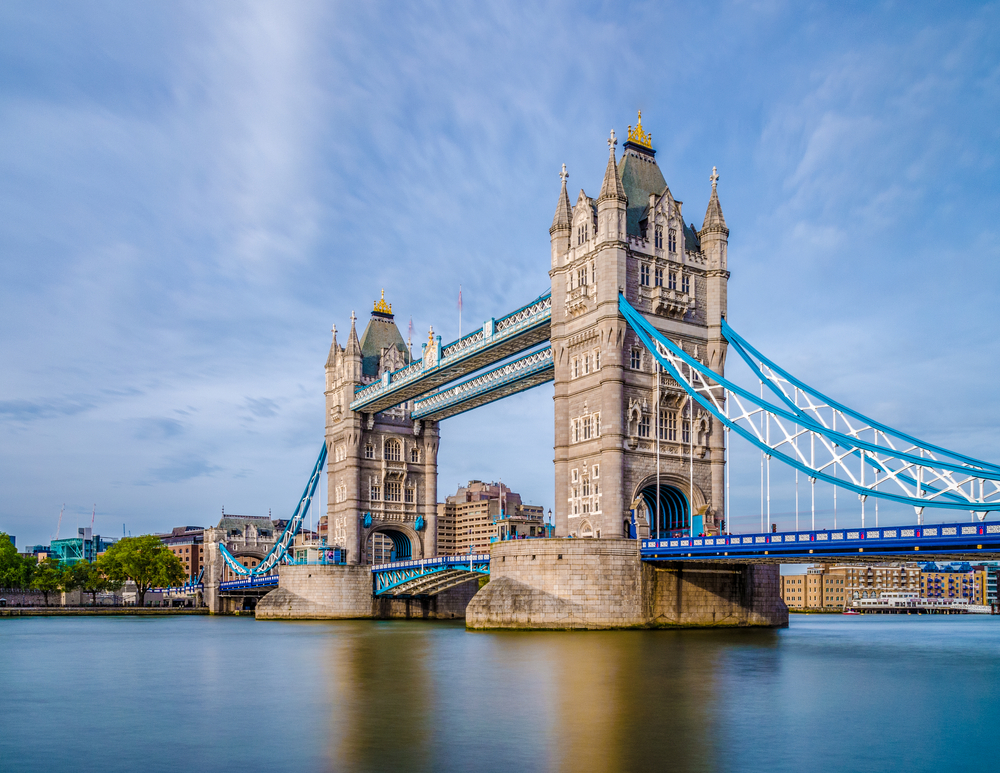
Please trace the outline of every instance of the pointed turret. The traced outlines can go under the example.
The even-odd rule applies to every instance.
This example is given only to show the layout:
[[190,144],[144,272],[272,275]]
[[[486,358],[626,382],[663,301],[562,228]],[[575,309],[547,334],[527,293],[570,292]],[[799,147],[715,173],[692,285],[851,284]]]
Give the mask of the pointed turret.
[[710,177],[712,185],[712,191],[701,233],[724,233],[727,237],[729,233],[719,200],[717,190],[717,185],[719,178],[716,167],[713,167],[713,171]]
[[562,182],[561,190],[558,201],[552,225],[550,228],[550,235],[559,230],[571,230],[571,208],[568,196],[567,185],[568,174],[566,170],[566,165],[563,163],[560,175]]
[[351,327],[347,344],[344,351],[346,357],[361,357],[361,348],[356,329],[356,315],[352,310],[351,319]]
[[326,364],[326,369],[335,368],[340,350],[337,340],[337,330],[336,325],[332,325],[332,342],[328,357]]
[[568,198],[567,185],[568,174],[564,163],[560,175],[562,183],[556,210],[550,232],[551,254],[551,267],[555,268],[562,265],[570,248],[572,225],[572,209]]
[[613,199],[627,202],[627,198],[619,176],[618,171],[615,154],[615,149],[617,145],[617,141],[614,130],[612,128],[608,142],[609,148],[609,159],[604,178],[598,202],[608,199]]

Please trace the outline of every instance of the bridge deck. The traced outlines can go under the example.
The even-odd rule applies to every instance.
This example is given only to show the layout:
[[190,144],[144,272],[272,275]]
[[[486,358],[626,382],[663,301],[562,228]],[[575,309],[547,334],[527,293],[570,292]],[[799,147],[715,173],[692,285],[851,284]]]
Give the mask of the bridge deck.
[[435,595],[454,586],[489,574],[490,553],[459,556],[443,556],[420,560],[401,561],[372,566],[373,584],[373,596],[426,596]]
[[869,562],[892,560],[922,561],[943,560],[992,560],[1000,551],[1000,522],[983,522],[805,531],[691,538],[643,539],[640,548],[643,561],[710,561],[740,563]]
[[439,362],[427,368],[422,358],[401,369],[385,376],[381,380],[358,389],[350,406],[351,410],[372,413],[383,411],[540,344],[550,338],[551,296],[550,292],[529,304],[441,348]]
[[547,346],[535,352],[453,386],[444,389],[416,401],[412,413],[412,419],[424,419],[441,420],[554,380],[554,365],[551,347]]

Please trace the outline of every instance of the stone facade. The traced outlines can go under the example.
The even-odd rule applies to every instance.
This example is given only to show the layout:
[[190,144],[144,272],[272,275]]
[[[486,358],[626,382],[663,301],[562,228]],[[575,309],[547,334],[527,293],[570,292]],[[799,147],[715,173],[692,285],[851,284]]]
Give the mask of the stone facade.
[[671,506],[683,520],[693,512],[703,512],[705,532],[714,532],[724,517],[724,448],[721,427],[695,404],[693,410],[684,390],[663,373],[656,389],[657,370],[650,355],[626,325],[617,308],[620,292],[662,332],[721,374],[726,358],[726,343],[721,334],[721,318],[726,311],[728,233],[718,199],[714,171],[711,196],[702,229],[684,223],[681,201],[674,198],[657,165],[651,139],[639,126],[630,131],[620,163],[616,160],[614,132],[609,142],[609,159],[599,198],[593,200],[581,189],[574,206],[570,204],[564,167],[562,188],[550,233],[552,300],[551,342],[555,365],[555,516],[556,534],[616,538],[626,536],[632,501],[640,500],[640,510],[655,512],[655,498],[649,494],[657,478],[656,437],[660,440],[660,485],[671,492]]
[[687,626],[785,626],[788,620],[787,608],[780,598],[777,566],[668,564],[654,565],[640,562],[637,541],[625,539],[612,540],[552,539],[502,543],[493,546],[490,581],[470,602],[465,616],[469,628],[578,629]]
[[257,619],[348,619],[352,618],[459,619],[464,617],[467,604],[478,589],[477,578],[435,596],[419,598],[374,598],[372,594],[372,574],[368,566],[316,565],[312,566],[281,566],[279,572],[279,588],[270,592],[257,604],[255,614]]
[[389,536],[396,547],[396,559],[436,556],[437,474],[438,422],[411,420],[412,401],[376,414],[355,413],[349,409],[356,389],[410,363],[410,354],[394,323],[391,308],[383,300],[377,303],[360,341],[357,336],[353,314],[347,345],[339,347],[335,329],[326,368],[326,424],[328,501],[326,510],[328,544],[346,549],[348,564],[366,564],[373,559],[366,553],[370,535],[376,532]]

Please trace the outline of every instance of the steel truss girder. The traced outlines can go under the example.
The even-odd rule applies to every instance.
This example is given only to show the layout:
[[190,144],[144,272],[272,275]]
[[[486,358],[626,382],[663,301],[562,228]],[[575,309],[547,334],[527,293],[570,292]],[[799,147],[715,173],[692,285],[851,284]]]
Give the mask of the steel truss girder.
[[521,308],[451,343],[440,348],[440,358],[435,365],[425,369],[423,359],[418,359],[407,366],[389,374],[387,378],[358,389],[350,406],[351,410],[372,413],[383,411],[431,391],[450,382],[531,348],[549,339],[551,314],[551,293],[549,292]]
[[833,401],[787,374],[746,344],[723,320],[724,334],[734,349],[743,357],[780,404],[763,399],[712,371],[662,334],[620,295],[619,308],[629,325],[667,373],[707,412],[765,453],[807,474],[812,480],[821,480],[856,493],[863,499],[871,496],[915,506],[919,514],[925,506],[975,512],[982,521],[988,511],[1000,510],[1000,466],[979,461],[921,441],[872,420]]
[[547,346],[541,349],[482,374],[417,400],[411,414],[413,419],[441,420],[554,380],[554,365],[551,347]]
[[248,569],[237,561],[223,543],[219,543],[220,552],[225,562],[233,572],[241,576],[266,575],[286,556],[288,549],[298,532],[307,513],[324,468],[327,454],[327,448],[324,442],[309,480],[292,516],[278,540],[261,563],[252,569]]
[[489,554],[473,554],[469,556],[447,556],[431,559],[397,562],[372,567],[373,579],[373,591],[375,596],[399,596],[434,595],[456,585],[469,581],[475,577],[489,574]]

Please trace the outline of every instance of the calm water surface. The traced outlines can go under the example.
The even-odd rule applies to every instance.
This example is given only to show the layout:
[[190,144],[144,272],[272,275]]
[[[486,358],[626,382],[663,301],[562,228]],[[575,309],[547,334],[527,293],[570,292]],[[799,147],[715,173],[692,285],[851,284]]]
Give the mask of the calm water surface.
[[469,633],[459,624],[400,622],[261,623],[247,618],[41,618],[0,620],[0,771],[525,771],[890,771],[997,770],[1000,756],[1000,617],[859,617],[793,615],[790,628],[780,631],[718,631]]

